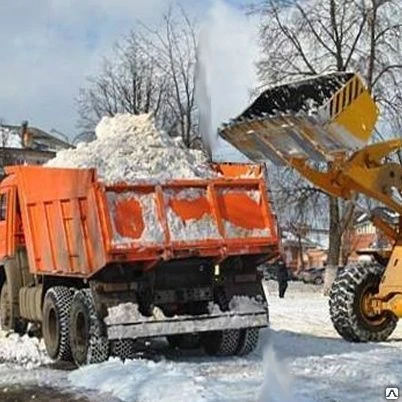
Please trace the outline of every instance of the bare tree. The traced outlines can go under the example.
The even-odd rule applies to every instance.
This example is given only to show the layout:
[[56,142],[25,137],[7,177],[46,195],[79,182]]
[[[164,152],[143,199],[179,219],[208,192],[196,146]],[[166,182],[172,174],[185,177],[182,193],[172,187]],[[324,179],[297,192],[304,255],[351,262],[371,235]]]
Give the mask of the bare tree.
[[[400,85],[402,76],[402,58],[400,38],[402,31],[402,22],[401,3],[397,0],[313,0],[297,1],[269,0],[259,4],[258,10],[264,17],[261,29],[261,39],[263,55],[258,64],[259,73],[262,89],[267,85],[277,84],[289,80],[331,71],[341,71],[352,70],[357,71],[366,79],[368,87],[381,108],[383,115],[394,129],[402,127],[401,123],[402,89]],[[328,197],[330,241],[324,292],[328,290],[333,281],[340,258],[342,236],[353,216],[354,203]],[[305,182],[301,179],[295,188],[290,189],[295,193],[306,188]],[[315,190],[308,190],[313,197],[317,197]],[[303,206],[303,198],[295,204]]]
[[151,60],[142,52],[137,33],[132,33],[114,47],[113,56],[109,59],[105,58],[99,74],[88,78],[88,87],[80,89],[77,100],[80,119],[79,125],[85,132],[92,131],[100,119],[104,116],[113,116],[118,113],[127,113],[136,114],[153,112],[157,119],[161,117],[163,122],[163,111],[161,107],[166,91],[165,77],[161,76],[157,71]]
[[137,28],[115,46],[113,57],[104,60],[100,73],[88,79],[88,86],[80,90],[78,101],[80,120],[79,125],[85,133],[91,132],[101,117],[105,115],[112,116],[118,113],[129,113],[136,114],[152,112],[155,116],[157,123],[172,136],[181,135],[185,146],[191,146],[197,136],[197,128],[198,122],[195,116],[194,77],[197,44],[195,22],[191,20],[182,8],[171,9],[165,14],[159,27],[155,29],[140,23]]
[[140,31],[141,41],[144,45],[143,50],[162,73],[166,75],[169,84],[167,100],[173,115],[172,127],[182,138],[186,146],[190,147],[197,138],[198,117],[196,115],[195,92],[195,76],[197,41],[196,22],[191,20],[183,8],[179,7],[176,11],[172,7],[163,17],[162,29],[156,30],[146,26]]

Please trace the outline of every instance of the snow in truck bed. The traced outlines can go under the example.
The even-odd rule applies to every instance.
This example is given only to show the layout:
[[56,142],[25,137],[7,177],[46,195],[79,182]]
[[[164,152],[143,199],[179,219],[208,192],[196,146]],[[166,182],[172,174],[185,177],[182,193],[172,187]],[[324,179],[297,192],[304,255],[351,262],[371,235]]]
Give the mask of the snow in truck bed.
[[96,139],[89,143],[79,143],[76,149],[61,150],[56,157],[48,162],[46,166],[55,167],[78,168],[96,168],[99,178],[107,184],[112,184],[120,182],[134,183],[143,182],[161,182],[172,179],[196,179],[216,176],[216,173],[209,168],[207,157],[201,150],[190,150],[184,147],[180,139],[172,139],[156,128],[154,119],[151,114],[132,115],[128,114],[118,114],[113,117],[103,117],[96,128]]
[[[231,401],[242,402],[253,401],[304,402],[308,401],[321,402],[384,401],[385,386],[402,384],[402,326],[398,327],[388,342],[361,344],[348,343],[340,338],[333,328],[328,315],[328,300],[320,294],[317,287],[291,282],[285,299],[278,299],[276,282],[268,282],[270,313],[272,329],[263,331],[261,343],[257,352],[245,358],[212,358],[199,353],[181,353],[168,348],[164,340],[156,340],[160,362],[136,359],[123,363],[116,359],[97,365],[84,367],[69,373],[44,367],[40,359],[45,359],[42,348],[36,340],[27,338],[22,343],[18,338],[0,336],[0,373],[8,373],[0,377],[0,388],[14,381],[20,383],[50,384],[82,392],[82,387],[108,393],[124,401],[204,401]],[[17,367],[10,367],[9,357],[14,362],[22,361]],[[25,350],[28,357],[21,359]],[[19,348],[20,352],[10,352]]]

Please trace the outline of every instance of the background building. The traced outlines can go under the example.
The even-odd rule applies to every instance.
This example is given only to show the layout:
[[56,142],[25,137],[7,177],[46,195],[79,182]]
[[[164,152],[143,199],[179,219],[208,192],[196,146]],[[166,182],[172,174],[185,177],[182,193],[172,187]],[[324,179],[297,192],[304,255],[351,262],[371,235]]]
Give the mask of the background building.
[[13,125],[8,125],[4,124],[0,125],[0,166],[29,164],[30,165],[40,165],[55,157],[57,151],[72,147],[68,140],[59,138],[61,136],[52,135],[41,129],[29,126],[28,122],[24,122],[21,126]]

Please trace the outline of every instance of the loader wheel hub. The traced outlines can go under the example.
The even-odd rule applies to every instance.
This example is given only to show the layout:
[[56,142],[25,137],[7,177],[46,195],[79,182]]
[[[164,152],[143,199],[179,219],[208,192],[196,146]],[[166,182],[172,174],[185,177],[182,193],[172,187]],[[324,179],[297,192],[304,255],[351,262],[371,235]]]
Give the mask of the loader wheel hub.
[[363,319],[367,322],[372,325],[379,325],[383,323],[386,318],[383,314],[380,315],[375,312],[372,305],[372,301],[376,292],[371,283],[368,283],[363,289],[361,295],[360,306]]

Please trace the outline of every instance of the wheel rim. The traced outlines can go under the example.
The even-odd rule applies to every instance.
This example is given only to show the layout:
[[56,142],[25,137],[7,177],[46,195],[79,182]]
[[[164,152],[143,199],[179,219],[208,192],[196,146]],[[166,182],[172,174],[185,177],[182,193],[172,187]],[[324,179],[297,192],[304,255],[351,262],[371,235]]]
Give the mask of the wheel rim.
[[74,346],[79,355],[85,356],[88,347],[89,331],[89,327],[88,322],[86,316],[83,311],[78,311],[75,317],[74,326],[75,331],[74,342]]
[[44,328],[45,334],[46,344],[49,355],[53,358],[57,355],[60,335],[58,318],[57,313],[53,306],[49,308],[49,309],[45,318],[46,324]]
[[375,314],[371,307],[371,301],[374,296],[377,292],[376,287],[371,283],[367,283],[363,288],[361,293],[360,302],[360,309],[362,318],[370,325],[378,326],[384,323],[387,318],[384,314]]

